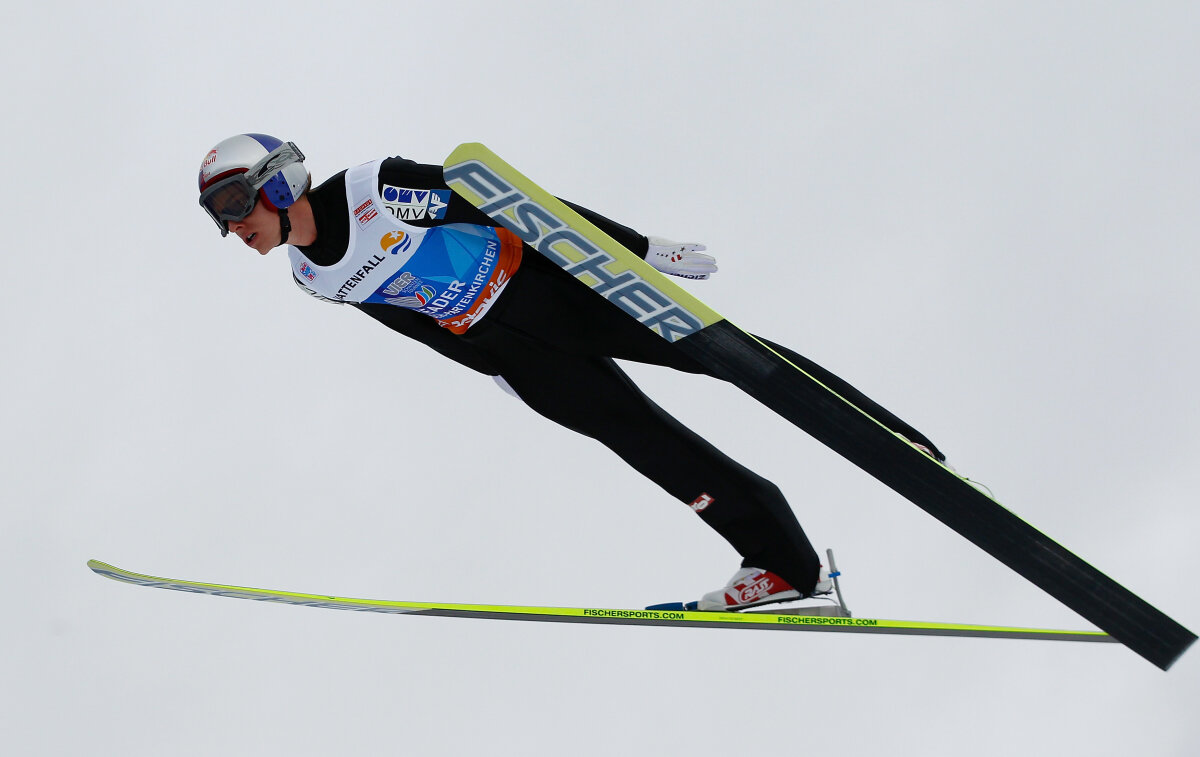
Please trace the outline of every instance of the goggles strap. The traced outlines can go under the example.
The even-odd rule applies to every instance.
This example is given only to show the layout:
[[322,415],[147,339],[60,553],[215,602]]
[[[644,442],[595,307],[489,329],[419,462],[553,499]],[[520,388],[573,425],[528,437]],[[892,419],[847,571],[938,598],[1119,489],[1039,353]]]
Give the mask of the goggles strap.
[[286,209],[280,208],[278,212],[280,223],[281,239],[279,244],[286,244],[291,228],[290,220]]

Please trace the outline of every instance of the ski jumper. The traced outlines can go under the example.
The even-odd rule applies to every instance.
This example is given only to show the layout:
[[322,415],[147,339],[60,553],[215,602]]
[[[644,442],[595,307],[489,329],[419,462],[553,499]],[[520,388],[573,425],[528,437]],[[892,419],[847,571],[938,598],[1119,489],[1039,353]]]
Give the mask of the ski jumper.
[[[772,570],[806,595],[817,582],[820,560],[778,487],[733,460],[652,402],[616,363],[614,358],[662,366],[690,373],[708,374],[705,368],[607,302],[446,187],[439,167],[393,157],[344,171],[308,193],[318,234],[313,245],[288,248],[296,284],[324,301],[352,305],[383,324],[478,372],[503,378],[529,407],[552,421],[599,441],[702,518],[738,551],[745,566]],[[804,357],[768,341],[771,347],[821,382],[907,439],[937,450],[927,438],[839,378]],[[649,241],[637,232],[579,206],[570,206],[637,255],[645,256]]]

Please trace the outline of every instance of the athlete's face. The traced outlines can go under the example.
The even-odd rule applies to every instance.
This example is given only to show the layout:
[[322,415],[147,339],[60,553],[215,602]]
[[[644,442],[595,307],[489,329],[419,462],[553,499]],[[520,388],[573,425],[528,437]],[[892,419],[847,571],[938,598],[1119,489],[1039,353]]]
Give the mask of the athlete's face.
[[247,245],[253,248],[261,255],[265,255],[272,249],[281,243],[281,235],[279,214],[267,208],[263,202],[259,201],[249,215],[241,221],[228,222],[229,233],[236,234]]

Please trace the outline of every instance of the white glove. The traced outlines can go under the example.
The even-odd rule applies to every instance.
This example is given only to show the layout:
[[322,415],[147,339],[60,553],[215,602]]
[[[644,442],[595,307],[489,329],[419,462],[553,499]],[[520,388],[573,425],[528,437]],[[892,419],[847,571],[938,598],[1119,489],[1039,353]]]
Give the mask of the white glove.
[[681,243],[657,237],[648,237],[649,247],[645,260],[658,271],[671,275],[689,279],[700,280],[708,279],[710,275],[718,270],[714,257],[701,253],[707,248],[701,243]]

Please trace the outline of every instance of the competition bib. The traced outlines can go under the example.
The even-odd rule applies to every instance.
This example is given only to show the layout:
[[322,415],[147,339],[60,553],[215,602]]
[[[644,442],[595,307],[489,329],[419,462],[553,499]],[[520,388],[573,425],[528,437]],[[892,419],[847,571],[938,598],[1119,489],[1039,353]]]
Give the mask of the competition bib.
[[334,302],[379,303],[410,309],[430,316],[457,333],[462,333],[486,311],[520,264],[521,241],[506,229],[470,224],[450,224],[428,228],[410,225],[386,212],[377,190],[380,160],[350,169],[346,175],[347,199],[351,217],[349,241],[345,256],[333,266],[316,266],[297,247],[288,248],[294,275],[304,288],[321,297]]

